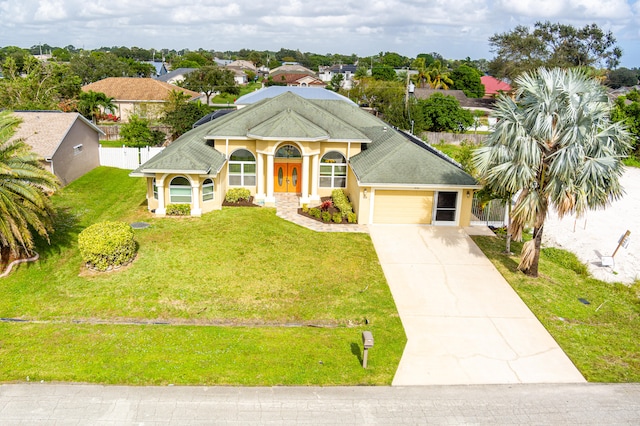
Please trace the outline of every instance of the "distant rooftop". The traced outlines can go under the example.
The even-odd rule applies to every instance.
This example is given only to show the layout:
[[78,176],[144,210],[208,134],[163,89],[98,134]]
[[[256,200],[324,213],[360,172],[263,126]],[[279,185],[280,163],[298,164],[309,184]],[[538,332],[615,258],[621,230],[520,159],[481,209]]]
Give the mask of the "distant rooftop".
[[242,96],[235,101],[235,104],[241,106],[252,104],[268,98],[272,98],[286,92],[291,92],[305,99],[318,100],[340,100],[355,105],[357,105],[348,98],[335,92],[322,88],[292,86],[271,86],[253,92],[246,95]]

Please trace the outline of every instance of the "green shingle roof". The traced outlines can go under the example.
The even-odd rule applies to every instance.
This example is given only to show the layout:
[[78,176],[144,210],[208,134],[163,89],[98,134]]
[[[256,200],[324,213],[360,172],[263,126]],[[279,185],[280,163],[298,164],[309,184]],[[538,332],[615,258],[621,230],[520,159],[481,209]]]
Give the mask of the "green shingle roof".
[[303,141],[314,140],[327,140],[329,136],[328,132],[295,112],[288,109],[279,113],[272,118],[247,131],[247,136],[251,138],[266,140],[267,139],[275,140],[292,139]]
[[[368,114],[345,102],[339,101],[319,101],[305,99],[291,92],[286,92],[273,98],[268,98],[234,112],[201,127],[208,127],[207,138],[212,139],[237,138],[250,138],[250,129],[254,129],[272,119],[279,114],[288,110],[293,111],[298,115],[293,128],[283,128],[271,129],[268,134],[270,138],[286,139],[291,137],[296,126],[303,132],[302,137],[307,131],[317,135],[323,131],[329,137],[325,140],[340,141],[347,141],[369,143],[370,141],[358,128],[369,119],[362,118]],[[342,104],[350,107],[348,116],[340,115],[337,111],[344,111]],[[294,124],[293,118],[289,117],[288,124]],[[301,119],[305,119],[306,126],[302,124]],[[383,125],[380,121],[378,125]],[[313,126],[308,126],[309,122]],[[282,132],[279,136],[278,131]]]
[[361,184],[385,184],[455,186],[477,186],[476,180],[451,161],[424,143],[411,141],[404,135],[392,129],[385,131],[373,131],[369,134],[375,141],[364,150],[350,159],[351,166]]
[[192,172],[200,174],[215,174],[221,169],[226,160],[225,155],[206,144],[204,137],[206,133],[206,129],[201,129],[202,126],[186,133],[168,146],[161,152],[140,166],[140,167],[131,173],[135,176],[144,173],[159,172],[163,171],[172,172],[170,171]]
[[145,172],[193,171],[200,174],[217,173],[227,161],[223,154],[207,144],[207,139],[241,139],[302,140],[359,142],[363,144],[363,151],[348,160],[360,184],[381,184],[447,186],[476,186],[477,182],[452,161],[426,144],[394,130],[389,125],[354,105],[344,101],[305,99],[291,92],[286,92],[275,97],[265,99],[202,125],[188,132],[175,141],[162,152],[138,168],[132,175],[140,175]]

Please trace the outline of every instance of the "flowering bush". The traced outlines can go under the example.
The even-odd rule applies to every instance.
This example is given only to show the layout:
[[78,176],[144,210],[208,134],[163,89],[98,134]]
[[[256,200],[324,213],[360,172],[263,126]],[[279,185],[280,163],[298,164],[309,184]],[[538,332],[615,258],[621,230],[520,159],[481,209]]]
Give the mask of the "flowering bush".
[[320,208],[322,211],[326,211],[333,206],[333,202],[330,200],[325,200],[327,201],[323,201],[320,207]]

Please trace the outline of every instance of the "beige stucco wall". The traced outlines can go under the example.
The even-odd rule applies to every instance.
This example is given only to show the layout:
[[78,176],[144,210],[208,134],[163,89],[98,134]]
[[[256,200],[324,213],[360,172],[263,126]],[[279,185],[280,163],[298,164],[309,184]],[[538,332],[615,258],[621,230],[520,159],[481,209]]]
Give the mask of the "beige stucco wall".
[[[197,182],[199,187],[198,191],[200,208],[203,213],[221,209],[226,191],[226,185],[220,183],[222,173],[215,177],[211,176],[206,176],[179,174],[157,174],[155,179],[159,182],[164,175],[163,191],[165,203],[165,207],[171,203],[169,186],[172,179],[178,176],[186,177],[191,182]],[[159,200],[154,198],[153,189],[153,177],[147,177],[147,201],[149,210],[156,210],[159,206]],[[212,178],[214,185],[214,195],[213,200],[202,201],[202,184],[207,178]],[[193,188],[192,191],[192,201],[191,205],[193,209]]]
[[128,122],[131,115],[137,115],[143,118],[154,120],[158,119],[161,115],[165,102],[160,101],[150,102],[119,101],[114,101],[114,103],[117,107],[118,111],[116,113],[120,119],[121,122]]
[[468,188],[470,189],[463,189],[460,209],[460,213],[459,226],[464,227],[470,226],[472,205],[474,189]]
[[[100,165],[99,150],[99,133],[82,120],[77,119],[72,126],[61,143],[56,150],[52,158],[53,165],[49,164],[48,170],[53,169],[54,174],[58,177],[63,185],[65,185],[89,172]],[[81,150],[77,151],[73,148],[82,144]]]

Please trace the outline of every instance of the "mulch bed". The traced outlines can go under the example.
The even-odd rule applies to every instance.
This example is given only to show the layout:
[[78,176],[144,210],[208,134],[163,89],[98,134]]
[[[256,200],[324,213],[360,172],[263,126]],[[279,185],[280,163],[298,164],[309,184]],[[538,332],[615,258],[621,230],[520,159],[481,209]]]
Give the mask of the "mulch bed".
[[[319,218],[312,216],[307,212],[303,212],[302,208],[300,208],[296,211],[301,215],[322,223],[339,225],[342,224],[349,224],[349,223],[346,217],[343,217],[341,223],[337,223],[332,220],[328,222],[324,222],[321,217]],[[340,213],[339,209],[338,209],[332,205],[327,211],[330,213],[332,218],[335,213]],[[327,201],[331,201],[331,197],[322,197],[321,200],[323,202]],[[313,207],[320,209],[320,205]]]
[[239,200],[238,202],[232,203],[231,202],[223,201],[222,205],[228,207],[261,207],[260,205],[256,204],[253,203],[254,197],[252,196],[247,200],[248,199]]

